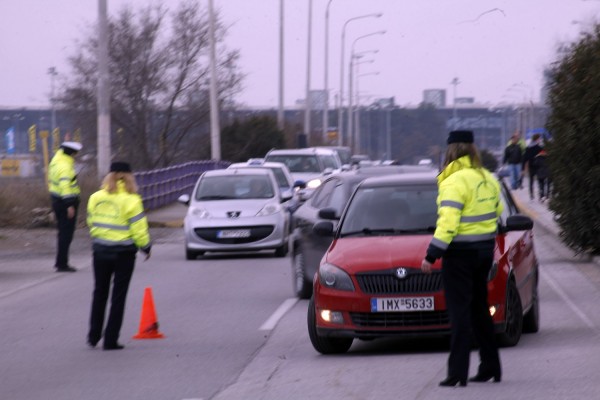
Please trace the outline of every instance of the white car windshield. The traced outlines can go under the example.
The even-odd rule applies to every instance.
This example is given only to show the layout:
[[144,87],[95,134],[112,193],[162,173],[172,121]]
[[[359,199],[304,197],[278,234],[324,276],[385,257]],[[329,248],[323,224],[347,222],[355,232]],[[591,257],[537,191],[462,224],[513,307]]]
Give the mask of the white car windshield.
[[265,175],[231,175],[229,176],[213,176],[205,177],[200,181],[195,197],[196,201],[219,200],[242,199],[264,199],[271,198],[275,196],[271,180]]
[[280,162],[285,164],[292,173],[318,173],[322,172],[316,155],[279,155],[273,154],[268,156],[267,156],[266,160],[270,162]]

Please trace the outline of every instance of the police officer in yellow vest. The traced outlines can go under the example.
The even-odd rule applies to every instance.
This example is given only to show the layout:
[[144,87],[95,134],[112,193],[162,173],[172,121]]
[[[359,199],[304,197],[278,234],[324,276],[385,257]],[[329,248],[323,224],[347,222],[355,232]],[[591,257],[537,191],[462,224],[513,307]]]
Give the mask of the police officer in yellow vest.
[[75,268],[69,265],[69,249],[73,238],[77,220],[77,213],[80,201],[80,191],[75,168],[75,156],[83,148],[80,143],[67,141],[62,143],[59,149],[51,160],[48,170],[48,179],[49,191],[51,196],[52,206],[56,218],[58,231],[57,238],[57,254],[55,264],[56,272],[76,272]]
[[473,142],[473,133],[469,131],[453,131],[449,134],[444,170],[438,175],[438,216],[436,229],[421,266],[423,272],[430,273],[433,262],[442,257],[442,276],[451,326],[451,342],[447,378],[440,382],[440,386],[467,386],[470,353],[473,336],[479,345],[480,362],[477,374],[468,381],[483,382],[493,379],[496,383],[501,380],[501,364],[494,336],[494,328],[487,301],[487,276],[492,265],[498,218],[504,208],[500,200],[500,184],[482,165],[479,153]]
[[[93,265],[95,282],[91,309],[90,324],[87,342],[93,348],[104,335],[103,350],[116,350],[124,348],[118,341],[123,318],[126,298],[130,281],[133,273],[137,250],[144,252],[146,261],[150,256],[151,244],[147,220],[144,211],[141,196],[137,194],[137,186],[129,164],[124,162],[112,162],[110,171],[103,181],[101,189],[90,196],[87,209],[87,221],[93,245]],[[110,310],[105,329],[103,333],[106,306],[110,290],[111,279],[113,284]]]

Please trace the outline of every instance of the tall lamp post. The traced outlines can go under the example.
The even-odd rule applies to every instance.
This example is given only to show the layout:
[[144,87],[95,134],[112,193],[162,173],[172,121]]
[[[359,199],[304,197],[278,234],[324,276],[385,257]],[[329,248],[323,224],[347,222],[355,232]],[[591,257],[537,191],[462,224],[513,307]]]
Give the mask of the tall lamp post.
[[279,43],[279,83],[278,104],[278,108],[277,121],[279,130],[283,130],[285,125],[284,122],[284,0],[280,0],[280,10]]
[[49,131],[53,132],[56,126],[56,121],[55,98],[55,78],[58,74],[55,67],[50,67],[48,70],[48,74],[50,75],[51,83],[51,92],[50,96],[51,108],[51,130]]
[[[358,149],[361,149],[362,140],[361,136],[360,121],[360,97],[359,82],[361,77],[379,75],[379,72],[369,72],[365,73],[357,74],[356,79],[356,110],[357,108],[356,115],[355,128],[356,134],[356,140],[358,145]],[[368,144],[367,149],[370,149],[370,144],[371,142],[370,137],[367,141]],[[359,64],[361,64],[357,62],[357,69]],[[367,132],[368,137],[370,132]]]
[[369,18],[379,18],[384,14],[380,13],[372,13],[351,18],[347,20],[344,24],[342,29],[341,42],[340,76],[340,92],[339,97],[338,120],[338,145],[341,146],[343,145],[343,107],[344,85],[344,68],[345,60],[344,62],[345,52],[345,35],[346,29],[349,23],[360,19]]
[[457,118],[456,97],[456,90],[457,86],[461,83],[458,78],[459,77],[455,77],[451,82],[451,83],[454,87],[453,92],[453,123],[451,128],[456,129],[457,125]]
[[304,133],[307,143],[310,143],[311,123],[310,115],[311,109],[310,89],[311,71],[311,45],[312,17],[312,12],[313,0],[309,0],[308,21],[308,28],[307,51],[307,69],[306,84],[305,105],[304,128]]
[[209,16],[210,50],[210,109],[211,131],[211,158],[214,160],[221,160],[220,126],[217,93],[216,53],[215,16],[213,6],[213,0],[209,0]]
[[[353,73],[354,61],[355,55],[354,48],[357,42],[365,38],[377,35],[382,35],[387,32],[384,30],[374,32],[360,36],[353,41],[351,48],[351,53],[349,65],[349,94],[348,99],[349,103],[348,108],[348,138],[352,140],[353,136],[353,120],[352,122],[353,93],[352,89],[353,85]],[[360,143],[353,143],[353,151],[360,151]]]
[[326,142],[327,139],[328,129],[329,121],[328,123],[329,101],[328,76],[329,41],[329,12],[330,6],[333,0],[329,0],[326,7],[325,20],[325,29],[324,64],[324,96],[325,94],[323,105],[323,138]]

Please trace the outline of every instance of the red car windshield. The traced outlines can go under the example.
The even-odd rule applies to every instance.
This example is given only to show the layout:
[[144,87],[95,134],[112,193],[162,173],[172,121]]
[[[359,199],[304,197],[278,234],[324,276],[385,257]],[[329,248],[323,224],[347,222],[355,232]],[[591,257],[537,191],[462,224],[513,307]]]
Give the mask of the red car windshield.
[[397,186],[367,187],[359,188],[352,198],[340,229],[340,236],[383,234],[397,234],[432,233],[435,229],[437,217],[437,187],[430,185],[424,185],[408,186]]

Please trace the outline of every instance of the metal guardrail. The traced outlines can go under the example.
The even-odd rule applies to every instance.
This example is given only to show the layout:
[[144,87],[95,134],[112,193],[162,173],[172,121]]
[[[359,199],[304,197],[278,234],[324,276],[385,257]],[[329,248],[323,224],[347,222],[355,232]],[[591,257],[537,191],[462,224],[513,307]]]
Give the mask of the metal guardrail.
[[231,162],[225,161],[207,160],[209,161],[194,161],[178,165],[156,170],[138,172],[134,174],[142,197],[145,209],[150,210],[156,209],[174,203],[181,194],[190,194],[197,180],[202,173],[208,170],[227,168]]

